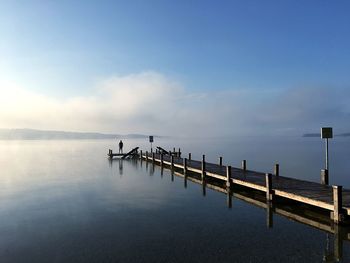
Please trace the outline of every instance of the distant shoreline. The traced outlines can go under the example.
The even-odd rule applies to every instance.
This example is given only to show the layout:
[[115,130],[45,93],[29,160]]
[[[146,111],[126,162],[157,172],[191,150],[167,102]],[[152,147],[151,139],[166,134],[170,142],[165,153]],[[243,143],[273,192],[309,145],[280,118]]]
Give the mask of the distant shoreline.
[[[41,130],[29,129],[0,129],[0,140],[89,140],[93,139],[97,140],[118,139],[144,139],[149,137],[148,135],[140,134],[128,134],[124,135],[118,134],[109,134],[90,132],[78,132],[56,131]],[[154,138],[163,138],[163,136],[159,136],[155,135]]]
[[[321,138],[321,134],[319,133],[305,133],[307,134],[303,134],[302,137],[316,137]],[[350,133],[342,133],[340,134],[333,135],[336,137],[350,137]]]

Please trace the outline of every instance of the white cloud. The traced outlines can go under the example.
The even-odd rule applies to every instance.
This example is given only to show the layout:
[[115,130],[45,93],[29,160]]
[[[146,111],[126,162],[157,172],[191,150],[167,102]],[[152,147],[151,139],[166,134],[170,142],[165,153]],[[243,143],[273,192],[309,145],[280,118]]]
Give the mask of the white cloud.
[[264,91],[259,92],[255,90],[221,90],[197,93],[189,92],[180,84],[157,72],[144,72],[125,76],[115,76],[104,80],[97,84],[94,94],[90,96],[59,99],[41,94],[35,93],[9,83],[0,83],[0,127],[7,128],[25,128],[80,131],[93,131],[117,133],[144,133],[168,135],[200,135],[204,136],[246,134],[260,134],[282,132],[293,133],[308,130],[316,130],[321,124],[341,125],[344,129],[349,128],[348,122],[349,116],[349,100],[347,96],[342,96],[341,91],[335,92],[325,88],[300,88],[263,95]]

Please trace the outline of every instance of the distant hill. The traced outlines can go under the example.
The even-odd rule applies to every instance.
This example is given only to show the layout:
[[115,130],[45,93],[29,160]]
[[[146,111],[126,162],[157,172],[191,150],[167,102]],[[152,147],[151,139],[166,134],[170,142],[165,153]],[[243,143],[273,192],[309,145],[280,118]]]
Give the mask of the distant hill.
[[349,137],[350,135],[350,133],[341,133],[343,134],[339,134],[338,136]]
[[[0,140],[58,140],[63,139],[61,140],[78,139],[99,139],[132,138],[148,138],[148,135],[138,134],[129,134],[125,135],[115,134],[109,134],[86,132],[78,132],[56,131],[41,130],[29,129],[0,129]],[[154,136],[157,137],[162,137],[160,136]]]
[[[304,136],[302,137],[316,137],[320,138],[321,136],[321,134],[319,133],[307,133],[302,135]],[[350,135],[350,133],[343,133],[334,135],[336,137],[349,137]]]
[[302,135],[304,136],[302,137],[319,137],[320,139],[321,135],[320,133],[307,133]]

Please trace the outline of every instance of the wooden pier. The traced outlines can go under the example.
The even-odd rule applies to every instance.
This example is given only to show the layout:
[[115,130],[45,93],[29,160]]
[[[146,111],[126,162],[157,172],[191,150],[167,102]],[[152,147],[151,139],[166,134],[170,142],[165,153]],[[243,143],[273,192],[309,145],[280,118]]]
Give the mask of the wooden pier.
[[110,159],[114,159],[112,158],[117,157],[121,159],[130,158],[138,157],[139,156],[138,151],[139,147],[135,147],[137,148],[134,148],[128,152],[126,153],[113,153],[113,150],[109,149],[108,156]]
[[218,164],[205,162],[204,154],[201,161],[193,160],[190,153],[188,158],[160,153],[149,153],[140,151],[140,158],[152,162],[161,166],[166,166],[173,170],[181,171],[184,177],[189,172],[196,174],[199,178],[199,182],[205,184],[207,180],[211,180],[224,183],[229,190],[234,185],[243,187],[266,194],[266,202],[271,204],[276,197],[294,201],[298,203],[305,204],[330,212],[330,216],[335,224],[341,224],[349,221],[350,211],[350,190],[344,189],[340,186],[334,186],[285,177],[279,175],[279,165],[275,165],[274,174],[258,172],[247,169],[247,162],[243,159],[241,168],[237,168],[229,166],[224,166],[220,156]]

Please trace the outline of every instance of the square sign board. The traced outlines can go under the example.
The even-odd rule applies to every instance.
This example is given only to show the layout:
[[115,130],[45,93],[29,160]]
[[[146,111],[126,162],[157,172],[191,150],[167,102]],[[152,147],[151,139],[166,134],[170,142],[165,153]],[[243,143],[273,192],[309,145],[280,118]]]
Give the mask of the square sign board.
[[321,138],[325,139],[332,138],[333,138],[333,132],[331,127],[325,127],[321,128]]
[[153,136],[149,136],[149,142],[152,143],[153,143]]

